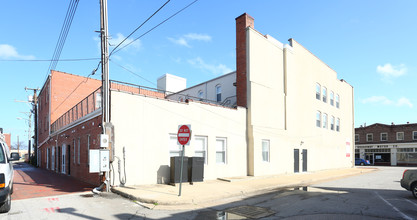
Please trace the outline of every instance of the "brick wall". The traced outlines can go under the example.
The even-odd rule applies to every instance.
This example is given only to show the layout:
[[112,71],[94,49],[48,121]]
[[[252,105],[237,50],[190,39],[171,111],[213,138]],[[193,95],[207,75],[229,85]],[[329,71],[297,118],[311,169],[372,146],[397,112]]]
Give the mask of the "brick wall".
[[[66,159],[65,167],[66,165],[65,173],[77,179],[95,185],[100,185],[100,178],[98,173],[89,173],[88,135],[90,138],[90,149],[100,149],[100,140],[99,136],[102,132],[102,128],[99,126],[102,120],[100,115],[74,127],[72,127],[55,135],[40,147],[41,153],[41,167],[47,169],[51,170],[52,152],[52,148],[55,148],[55,154],[58,152],[58,157],[55,155],[55,167],[54,171],[62,173],[62,146],[66,146],[66,154],[65,161]],[[49,167],[47,167],[47,150],[49,147]],[[78,154],[78,139],[80,142],[80,154]],[[75,142],[75,149],[74,146],[74,140]]]
[[245,13],[240,16],[236,18],[236,85],[237,105],[243,107],[247,107],[247,66],[246,41],[247,43],[246,36],[246,28],[249,27],[254,28],[254,19],[248,14]]
[[[417,124],[388,125],[381,124],[377,123],[366,127],[355,128],[355,134],[359,134],[359,142],[356,142],[356,144],[366,144],[387,143],[398,143],[417,142],[417,140],[413,140],[413,131],[417,131]],[[398,141],[396,136],[397,132],[404,132],[404,140]],[[373,134],[373,142],[366,142],[366,134]],[[387,137],[388,137],[387,141],[381,141],[380,133],[387,133]]]

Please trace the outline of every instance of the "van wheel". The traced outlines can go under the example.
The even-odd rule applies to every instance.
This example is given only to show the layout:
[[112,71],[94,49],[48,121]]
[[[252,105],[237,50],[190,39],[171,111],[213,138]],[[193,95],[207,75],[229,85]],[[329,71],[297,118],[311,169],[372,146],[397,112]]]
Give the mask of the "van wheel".
[[0,207],[0,213],[4,213],[8,212],[11,208],[11,194],[9,193],[7,197],[7,199],[4,204],[3,203]]
[[362,162],[359,164],[362,166],[364,166],[364,163]]
[[411,188],[412,196],[413,194],[414,198],[417,198],[417,183],[414,183]]

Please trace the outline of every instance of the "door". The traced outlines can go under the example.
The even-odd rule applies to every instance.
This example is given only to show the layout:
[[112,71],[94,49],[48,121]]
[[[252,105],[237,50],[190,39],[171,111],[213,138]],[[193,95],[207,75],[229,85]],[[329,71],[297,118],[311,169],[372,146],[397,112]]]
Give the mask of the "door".
[[294,173],[298,173],[299,171],[299,149],[294,149]]
[[62,147],[62,156],[61,154],[62,159],[61,160],[62,164],[61,169],[61,173],[65,174],[66,172],[66,147],[64,144]]
[[307,172],[307,149],[303,149],[302,152],[302,160],[303,168],[302,166],[303,172]]
[[72,174],[70,172],[71,169],[70,168],[70,163],[71,165],[70,160],[70,154],[71,156],[70,151],[71,147],[72,146],[68,145],[67,150],[67,155],[66,159],[67,163],[68,175]]

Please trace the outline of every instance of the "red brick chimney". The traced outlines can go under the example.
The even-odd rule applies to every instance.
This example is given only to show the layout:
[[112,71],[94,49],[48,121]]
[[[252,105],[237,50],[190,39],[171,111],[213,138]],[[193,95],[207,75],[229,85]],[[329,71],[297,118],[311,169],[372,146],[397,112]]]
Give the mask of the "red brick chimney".
[[249,27],[254,28],[254,20],[251,16],[245,13],[235,19],[236,21],[236,89],[237,105],[243,107],[247,107],[247,58],[246,51],[247,53],[246,42],[247,42],[246,37],[246,28]]

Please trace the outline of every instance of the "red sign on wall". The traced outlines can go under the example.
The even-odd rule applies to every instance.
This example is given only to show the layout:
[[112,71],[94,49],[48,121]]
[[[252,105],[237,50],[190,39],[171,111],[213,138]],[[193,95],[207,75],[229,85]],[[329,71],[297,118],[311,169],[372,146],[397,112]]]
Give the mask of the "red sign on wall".
[[179,125],[179,127],[177,135],[177,139],[179,144],[182,145],[189,145],[189,144],[191,137],[191,125]]

